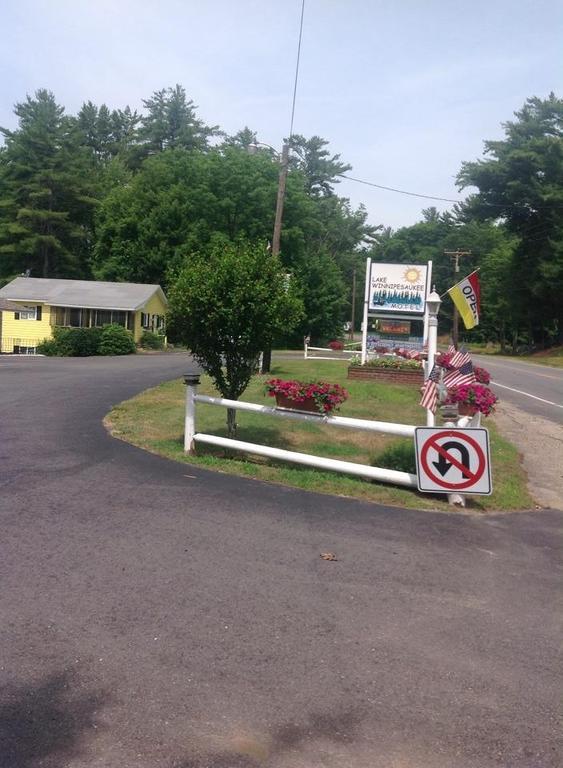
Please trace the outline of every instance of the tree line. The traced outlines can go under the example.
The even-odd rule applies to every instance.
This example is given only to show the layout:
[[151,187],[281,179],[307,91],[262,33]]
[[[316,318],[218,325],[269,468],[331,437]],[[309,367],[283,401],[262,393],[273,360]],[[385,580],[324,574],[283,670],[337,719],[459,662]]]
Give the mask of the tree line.
[[[280,160],[271,149],[261,146],[248,126],[231,136],[202,120],[182,86],[159,90],[143,101],[143,110],[113,109],[86,101],[76,115],[68,115],[49,90],[40,90],[14,107],[19,125],[13,130],[1,128],[5,144],[0,150],[0,285],[26,271],[33,276],[118,280],[158,283],[169,291],[186,268],[222,245],[245,241],[266,248],[272,234]],[[292,136],[281,242],[281,263],[305,307],[293,338],[309,333],[316,340],[340,335],[343,322],[350,318],[352,273],[363,276],[366,255],[382,262],[417,263],[433,260],[435,284],[441,293],[453,284],[454,276],[447,250],[472,251],[460,265],[464,275],[479,267],[483,292],[483,319],[470,338],[499,341],[504,347],[561,342],[563,331],[563,102],[552,94],[546,99],[530,98],[504,127],[504,139],[485,142],[484,158],[463,164],[457,179],[460,189],[470,190],[465,200],[445,213],[427,207],[419,223],[396,230],[368,224],[366,211],[336,193],[338,180],[350,168],[322,137]],[[441,324],[447,331],[451,307],[444,301]],[[363,295],[362,276],[357,281],[356,307],[361,307]]]

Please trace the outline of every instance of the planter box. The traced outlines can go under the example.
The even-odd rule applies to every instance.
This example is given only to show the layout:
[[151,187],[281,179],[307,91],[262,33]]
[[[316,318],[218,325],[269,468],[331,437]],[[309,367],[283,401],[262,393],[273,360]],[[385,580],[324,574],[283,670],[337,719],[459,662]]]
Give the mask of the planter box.
[[276,407],[300,412],[313,413],[317,415],[321,415],[313,398],[309,398],[301,402],[297,402],[279,393],[275,393]]
[[423,369],[404,369],[406,370],[381,368],[359,365],[361,366],[349,366],[347,375],[348,379],[358,379],[399,384],[409,384],[420,388],[424,382],[424,376]]

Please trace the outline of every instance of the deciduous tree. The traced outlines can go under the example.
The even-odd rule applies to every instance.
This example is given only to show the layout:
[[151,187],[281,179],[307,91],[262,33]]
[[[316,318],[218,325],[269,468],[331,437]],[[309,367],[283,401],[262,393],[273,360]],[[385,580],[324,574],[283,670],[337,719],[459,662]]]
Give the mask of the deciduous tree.
[[[224,398],[236,400],[244,392],[256,368],[260,351],[269,347],[276,335],[288,332],[299,320],[302,310],[301,302],[295,293],[291,278],[287,275],[280,261],[267,250],[265,242],[250,242],[241,240],[235,243],[218,241],[199,252],[190,254],[170,290],[169,330],[171,337],[180,341],[187,346]],[[229,436],[236,432],[235,410],[229,409],[227,421]]]

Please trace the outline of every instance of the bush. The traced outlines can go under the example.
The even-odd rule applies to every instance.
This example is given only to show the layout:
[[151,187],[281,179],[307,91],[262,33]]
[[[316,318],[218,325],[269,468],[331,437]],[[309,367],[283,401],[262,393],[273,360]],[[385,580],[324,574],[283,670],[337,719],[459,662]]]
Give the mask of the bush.
[[160,350],[164,348],[164,338],[162,335],[146,330],[142,334],[140,341],[140,346],[145,349]]
[[60,356],[59,346],[55,339],[45,339],[37,345],[37,353],[47,356]]
[[122,326],[115,324],[104,326],[101,330],[101,339],[98,350],[99,355],[122,355],[136,353],[136,348],[132,333]]
[[416,474],[416,460],[413,441],[401,440],[392,444],[376,456],[372,463],[373,466]]
[[53,329],[53,338],[45,340],[38,345],[38,352],[50,356],[90,356],[98,354],[98,349],[102,332],[100,328],[69,328],[57,327]]
[[344,343],[340,340],[331,340],[328,345],[331,350],[336,351],[342,351],[344,348]]

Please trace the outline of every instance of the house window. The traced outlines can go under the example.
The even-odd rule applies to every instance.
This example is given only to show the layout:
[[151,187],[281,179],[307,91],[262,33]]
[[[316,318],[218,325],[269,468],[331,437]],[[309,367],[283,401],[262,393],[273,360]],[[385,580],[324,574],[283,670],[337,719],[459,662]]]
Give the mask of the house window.
[[28,355],[36,355],[36,347],[27,346],[19,345],[14,344],[13,350],[13,354]]
[[23,307],[22,309],[15,313],[15,319],[24,320],[37,320],[37,307]]
[[95,315],[93,324],[98,327],[105,325],[111,324],[112,320],[112,314],[111,310],[95,310]]
[[82,327],[82,310],[78,308],[70,308],[69,315],[69,323],[70,327]]

